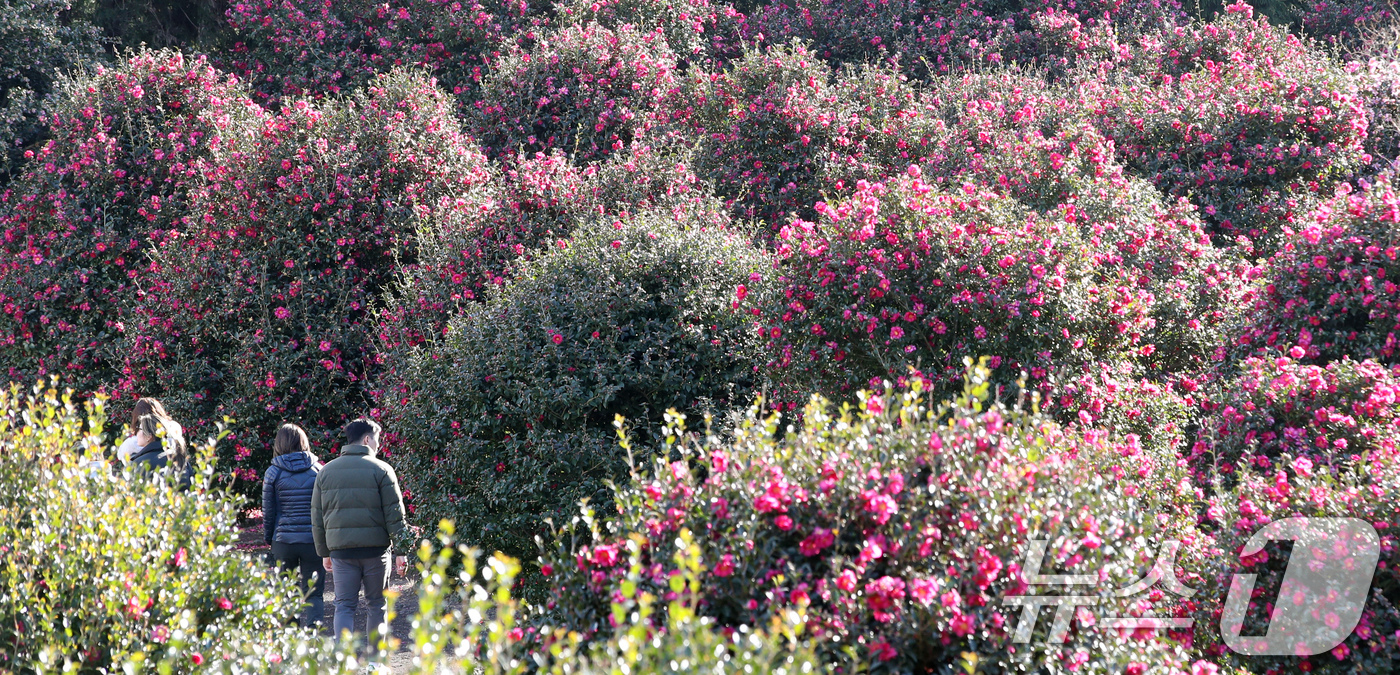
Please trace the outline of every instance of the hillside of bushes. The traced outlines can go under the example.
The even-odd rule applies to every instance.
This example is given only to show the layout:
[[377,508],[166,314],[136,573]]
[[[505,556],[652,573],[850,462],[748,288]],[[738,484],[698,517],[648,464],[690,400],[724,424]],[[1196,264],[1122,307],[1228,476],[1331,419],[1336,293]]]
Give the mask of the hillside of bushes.
[[[1388,0],[1241,3],[772,0],[253,0],[242,2],[0,0],[0,371],[9,385],[0,448],[48,448],[0,467],[18,559],[0,578],[0,669],[118,668],[159,651],[176,672],[249,668],[272,649],[307,654],[303,669],[350,667],[335,644],[276,627],[293,600],[271,577],[254,590],[222,539],[257,495],[281,423],[305,426],[318,455],[334,455],[344,423],[362,415],[381,420],[412,520],[428,534],[421,564],[442,573],[425,600],[420,651],[454,635],[453,668],[604,669],[617,658],[640,670],[689,670],[685,649],[712,667],[853,672],[1390,672],[1400,654],[1400,593],[1394,561],[1400,470],[1400,16]],[[1238,560],[1250,532],[1290,515],[1362,517],[1377,529],[1384,550],[1360,627],[1329,654],[1240,658],[1221,641],[1221,603],[1232,575],[1250,568],[1276,585],[1286,547]],[[1176,576],[1200,594],[1123,603],[1122,612],[1194,620],[1194,628],[1114,636],[1078,616],[1066,643],[1013,641],[1021,566],[1030,539],[1047,539],[1054,566],[1123,586],[1146,575],[1158,542],[1180,541]],[[119,441],[131,404],[157,396],[193,439],[209,441],[197,496],[75,480],[74,463]],[[98,586],[80,589],[39,566],[45,528],[91,528],[83,547],[134,525],[83,520],[98,502],[156,515],[119,569],[64,552]],[[206,575],[186,578],[162,563],[184,539]],[[1260,595],[1247,620],[1261,635],[1275,599]]]

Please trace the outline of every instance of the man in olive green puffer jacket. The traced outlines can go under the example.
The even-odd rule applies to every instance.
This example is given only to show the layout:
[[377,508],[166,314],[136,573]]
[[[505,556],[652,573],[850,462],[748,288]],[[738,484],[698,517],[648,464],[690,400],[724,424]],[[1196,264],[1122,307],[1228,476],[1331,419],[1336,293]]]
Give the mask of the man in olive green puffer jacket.
[[346,426],[344,432],[349,444],[341,449],[340,456],[325,465],[315,479],[311,503],[312,534],[317,553],[328,560],[335,593],[333,628],[336,635],[354,630],[354,616],[362,586],[369,606],[366,629],[367,640],[376,634],[384,621],[386,605],[383,593],[388,584],[392,560],[390,546],[393,537],[405,528],[402,495],[394,469],[374,456],[379,448],[380,426],[371,420],[357,419]]

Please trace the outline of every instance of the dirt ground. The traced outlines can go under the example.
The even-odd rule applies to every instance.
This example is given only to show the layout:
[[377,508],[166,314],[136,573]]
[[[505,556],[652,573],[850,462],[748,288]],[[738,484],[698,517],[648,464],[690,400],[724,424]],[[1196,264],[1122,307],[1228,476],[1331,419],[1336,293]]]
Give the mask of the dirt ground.
[[[397,592],[399,596],[395,603],[395,617],[390,624],[394,636],[399,638],[403,646],[397,653],[390,656],[389,663],[394,673],[409,673],[411,666],[411,659],[406,647],[411,629],[411,620],[417,609],[417,573],[410,569],[408,577],[394,576],[390,582],[390,590]],[[262,561],[270,550],[263,542],[262,524],[260,520],[242,528],[238,548]],[[323,634],[330,635],[334,609],[333,575],[328,573],[324,596],[325,608],[323,623]],[[362,597],[355,616],[356,626],[362,630],[367,617],[367,606]]]

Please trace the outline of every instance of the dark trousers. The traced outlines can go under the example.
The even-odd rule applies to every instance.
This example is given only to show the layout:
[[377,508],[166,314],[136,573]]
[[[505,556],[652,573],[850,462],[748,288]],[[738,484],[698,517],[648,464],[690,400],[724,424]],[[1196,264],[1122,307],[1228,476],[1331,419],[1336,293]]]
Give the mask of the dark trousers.
[[365,636],[368,645],[375,645],[379,637],[379,632],[386,616],[387,604],[384,594],[389,582],[392,562],[392,551],[386,550],[380,557],[359,559],[332,558],[332,572],[334,579],[335,612],[333,618],[333,629],[336,637],[345,631],[355,631],[355,614],[362,588],[368,607]]
[[324,603],[325,575],[322,558],[317,554],[313,543],[294,543],[272,542],[272,552],[285,571],[299,570],[303,593],[309,592],[306,607],[301,618],[301,626],[308,627],[321,623],[324,615]]

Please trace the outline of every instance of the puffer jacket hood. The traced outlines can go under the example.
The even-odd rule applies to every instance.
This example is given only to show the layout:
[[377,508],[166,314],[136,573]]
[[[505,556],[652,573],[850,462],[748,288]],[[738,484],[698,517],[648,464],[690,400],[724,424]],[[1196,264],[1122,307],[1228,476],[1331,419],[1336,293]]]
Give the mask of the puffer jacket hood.
[[272,465],[277,467],[288,473],[294,474],[303,472],[311,469],[315,467],[319,468],[321,464],[317,459],[308,453],[304,452],[293,452],[274,457]]
[[310,505],[316,477],[323,466],[316,457],[306,452],[293,452],[275,457],[265,475],[263,495],[265,541],[270,543],[274,541],[286,543],[313,543],[310,518]]

